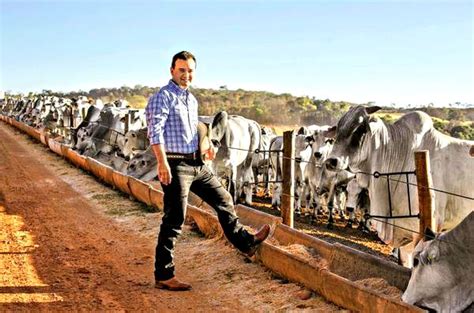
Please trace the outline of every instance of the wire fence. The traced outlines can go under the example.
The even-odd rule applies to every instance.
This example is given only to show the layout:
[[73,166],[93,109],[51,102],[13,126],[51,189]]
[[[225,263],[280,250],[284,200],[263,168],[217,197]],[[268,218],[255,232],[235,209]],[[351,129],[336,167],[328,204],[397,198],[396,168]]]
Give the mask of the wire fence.
[[[362,216],[367,220],[371,220],[395,227],[405,231],[413,233],[423,237],[427,237],[431,239],[436,239],[442,241],[446,243],[455,245],[462,249],[466,248],[456,243],[448,241],[442,238],[439,238],[436,234],[434,235],[424,233],[405,227],[383,220],[378,217],[374,217],[367,214],[363,214]],[[340,210],[340,208],[326,204],[324,206],[331,210],[338,209]],[[282,193],[282,195],[290,196],[291,197],[289,194]],[[412,217],[415,218],[416,216]]]
[[[439,188],[430,187],[413,183],[406,181],[397,180],[389,177],[389,180],[406,184],[419,187],[423,189],[427,189],[446,194],[462,198],[473,201],[474,197],[463,195],[456,193],[439,189]],[[405,172],[385,173],[381,173],[377,171],[370,173],[360,171],[353,173],[356,174],[363,174],[371,176],[378,178],[384,175],[399,175],[407,173],[414,173],[414,171]],[[318,168],[322,168],[325,166],[320,162],[316,162],[302,159],[298,157],[294,158],[283,156],[281,158],[290,160],[294,161],[298,163],[307,163],[312,165]],[[257,153],[267,153],[265,152],[274,153],[283,153],[283,150],[264,150],[256,149],[252,150],[234,147],[228,147],[226,148],[231,149],[243,151]]]
[[[398,180],[393,178],[389,178],[391,181],[404,183],[413,186],[419,187],[423,189],[427,189],[451,195],[470,200],[474,200],[474,197],[471,197],[459,194],[452,192],[441,190],[437,188],[425,186],[405,181]],[[370,173],[359,171],[354,174],[362,174],[375,177],[376,178],[378,178],[385,173],[382,174],[378,172]],[[396,173],[392,175],[400,175]]]
[[[242,151],[246,152],[259,154],[260,153],[268,154],[273,153],[277,153],[279,158],[285,159],[289,159],[297,163],[306,163],[311,165],[317,168],[324,168],[324,165],[319,161],[309,160],[305,160],[299,157],[292,158],[285,156],[278,155],[284,151],[280,149],[273,150],[275,149],[266,150],[258,148],[256,149],[247,149],[236,147],[225,147],[229,149]],[[463,195],[433,187],[430,187],[421,185],[407,181],[403,181],[388,177],[388,180],[399,183],[403,183],[409,185],[418,187],[423,189],[427,189],[457,197],[469,200],[474,201],[474,197]],[[118,137],[120,136],[124,137],[125,134],[115,129],[100,124],[96,122],[93,122],[89,124],[97,124],[97,126],[111,130],[115,135],[115,139],[112,144],[112,134],[109,138],[109,141],[105,140],[101,138],[92,138],[92,140],[97,141],[103,142],[113,147],[117,147]],[[380,173],[376,171],[374,173],[370,173],[359,171],[354,174],[362,174],[378,178],[382,175],[397,175],[397,173]],[[247,185],[250,184],[256,185],[261,184],[256,182],[247,182]],[[282,183],[282,181],[274,181],[271,183]],[[269,182],[263,182],[266,184]]]

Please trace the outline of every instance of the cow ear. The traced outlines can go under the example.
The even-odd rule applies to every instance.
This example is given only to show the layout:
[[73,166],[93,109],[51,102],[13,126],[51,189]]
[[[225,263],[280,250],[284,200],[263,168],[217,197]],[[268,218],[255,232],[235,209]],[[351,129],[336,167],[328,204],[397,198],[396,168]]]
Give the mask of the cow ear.
[[428,227],[425,229],[424,236],[424,241],[428,241],[433,240],[436,236],[436,234],[432,231],[430,227]]
[[302,135],[306,134],[306,127],[303,126],[299,128],[297,132],[297,135]]
[[327,130],[323,132],[323,135],[328,138],[334,138],[336,134],[337,130],[337,126],[333,126]]
[[382,109],[380,108],[382,107],[376,106],[373,106],[365,108],[367,114],[369,114],[369,115],[374,113]]

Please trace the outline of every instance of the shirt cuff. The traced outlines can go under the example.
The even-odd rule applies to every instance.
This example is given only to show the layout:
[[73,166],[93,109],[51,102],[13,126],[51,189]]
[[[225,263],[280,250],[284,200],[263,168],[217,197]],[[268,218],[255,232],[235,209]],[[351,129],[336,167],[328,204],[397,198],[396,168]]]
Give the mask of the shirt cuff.
[[165,143],[163,134],[155,134],[149,138],[151,146],[152,145],[159,144],[163,144]]

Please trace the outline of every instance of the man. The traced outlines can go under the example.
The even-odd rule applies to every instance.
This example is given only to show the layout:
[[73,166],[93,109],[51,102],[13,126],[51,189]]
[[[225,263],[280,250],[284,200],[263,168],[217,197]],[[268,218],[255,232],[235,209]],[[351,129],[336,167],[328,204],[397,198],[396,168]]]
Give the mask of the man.
[[196,98],[188,91],[194,75],[196,66],[196,59],[192,54],[186,51],[181,51],[173,57],[170,71],[172,78],[167,85],[162,88],[150,98],[146,110],[148,129],[148,136],[158,163],[157,168],[158,176],[164,192],[164,214],[158,238],[155,257],[155,280],[157,288],[172,290],[190,290],[192,286],[175,278],[175,270],[173,255],[176,241],[185,219],[188,195],[190,190],[194,192],[215,209],[220,223],[228,240],[238,249],[250,256],[254,254],[258,245],[267,238],[270,230],[269,225],[265,225],[254,235],[247,232],[239,222],[234,210],[232,197],[222,186],[218,180],[201,160],[198,149],[198,104]]

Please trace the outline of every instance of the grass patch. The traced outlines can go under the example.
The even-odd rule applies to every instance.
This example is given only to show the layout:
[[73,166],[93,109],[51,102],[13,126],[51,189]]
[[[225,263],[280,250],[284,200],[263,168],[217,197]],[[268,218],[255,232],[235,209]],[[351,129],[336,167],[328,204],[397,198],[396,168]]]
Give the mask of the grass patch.
[[104,194],[95,194],[91,197],[92,199],[100,201],[105,200],[115,200],[119,198],[120,196],[117,195],[112,193],[106,193]]
[[129,211],[126,209],[114,207],[115,208],[108,209],[106,212],[106,214],[116,216],[122,216],[126,215]]
[[139,210],[144,212],[147,213],[153,213],[157,212],[157,209],[155,207],[146,205],[146,204],[141,202],[137,202],[138,206],[139,206]]

